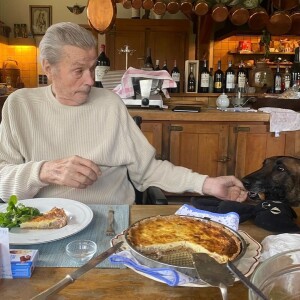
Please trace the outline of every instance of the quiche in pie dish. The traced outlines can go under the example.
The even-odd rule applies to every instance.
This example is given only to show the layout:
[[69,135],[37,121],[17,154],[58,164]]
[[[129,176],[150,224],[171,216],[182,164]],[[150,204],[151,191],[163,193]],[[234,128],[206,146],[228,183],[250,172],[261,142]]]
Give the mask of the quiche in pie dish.
[[168,216],[157,216],[144,219],[132,225],[128,230],[126,236],[127,242],[143,255],[151,255],[155,254],[158,256],[167,254],[173,251],[186,251],[190,253],[207,253],[220,263],[225,263],[234,260],[240,253],[242,249],[242,242],[236,234],[224,225],[214,222],[192,217],[173,215]]

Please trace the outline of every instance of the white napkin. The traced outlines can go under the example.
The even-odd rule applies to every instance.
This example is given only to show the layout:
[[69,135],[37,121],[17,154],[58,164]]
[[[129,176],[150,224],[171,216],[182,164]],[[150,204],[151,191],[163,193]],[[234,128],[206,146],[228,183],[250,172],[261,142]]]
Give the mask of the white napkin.
[[222,224],[229,227],[234,230],[236,231],[238,230],[239,222],[239,215],[235,212],[230,212],[225,214],[215,213],[203,210],[198,209],[190,205],[186,204],[183,205],[183,206],[178,209],[175,213],[177,215],[181,215],[190,216],[208,219]]
[[263,249],[260,260],[261,262],[269,258],[270,257],[282,252],[290,250],[299,249],[300,249],[300,235],[298,234],[283,233],[283,234],[274,235],[270,235],[263,239],[262,243]]
[[133,96],[134,96],[134,90],[132,82],[132,78],[138,78],[159,79],[163,80],[161,89],[164,94],[166,98],[170,98],[169,94],[168,93],[167,88],[172,88],[176,87],[176,83],[172,78],[168,72],[164,70],[156,71],[147,71],[130,67],[129,67],[124,74],[121,80],[121,84],[120,84],[116,87],[115,87],[113,91],[118,94],[121,98],[129,98]]
[[279,136],[280,131],[293,131],[300,130],[300,113],[294,111],[289,109],[276,108],[270,107],[263,107],[258,109],[260,111],[271,114],[270,115],[270,132],[275,132],[275,136]]

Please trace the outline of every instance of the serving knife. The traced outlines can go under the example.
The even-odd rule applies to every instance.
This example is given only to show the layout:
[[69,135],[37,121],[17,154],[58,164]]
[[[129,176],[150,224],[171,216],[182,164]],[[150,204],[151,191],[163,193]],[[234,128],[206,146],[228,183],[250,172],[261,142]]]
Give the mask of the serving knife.
[[72,283],[85,273],[87,272],[96,266],[107,258],[119,249],[123,243],[123,240],[99,255],[93,258],[85,264],[77,269],[77,270],[68,275],[57,283],[51,287],[35,296],[30,300],[42,300],[47,299],[47,297],[53,294],[58,292],[64,288],[68,285]]

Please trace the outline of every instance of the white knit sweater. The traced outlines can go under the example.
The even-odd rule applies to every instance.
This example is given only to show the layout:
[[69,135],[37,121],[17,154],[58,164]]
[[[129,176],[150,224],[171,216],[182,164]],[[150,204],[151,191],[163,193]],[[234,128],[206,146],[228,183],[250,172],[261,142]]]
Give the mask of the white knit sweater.
[[[155,150],[148,142],[129,114],[126,107],[118,96],[109,90],[104,89],[92,88],[88,102],[79,106],[69,106],[63,105],[56,100],[51,91],[51,86],[38,88],[17,90],[8,97],[2,110],[2,122],[0,128],[0,198],[6,202],[13,193],[20,199],[27,199],[37,197],[67,198],[86,203],[117,204],[134,204],[134,191],[127,177],[127,169],[137,189],[142,191],[151,186],[156,186],[166,191],[177,193],[181,193],[185,191],[202,192],[202,186],[206,176],[200,175],[182,167],[176,167],[169,162],[155,159]],[[43,184],[39,179],[40,167],[44,161],[66,158],[73,155],[78,155],[93,161],[100,167],[102,174],[94,184],[84,189],[77,189],[64,186]]]

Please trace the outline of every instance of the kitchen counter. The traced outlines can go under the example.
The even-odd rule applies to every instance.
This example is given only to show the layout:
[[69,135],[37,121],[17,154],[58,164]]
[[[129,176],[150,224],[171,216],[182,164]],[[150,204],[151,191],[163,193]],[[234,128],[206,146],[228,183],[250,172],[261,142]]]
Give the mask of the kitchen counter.
[[141,116],[144,122],[148,120],[155,121],[191,121],[200,122],[198,121],[215,122],[217,121],[222,122],[261,122],[268,123],[270,119],[270,115],[266,113],[260,112],[237,112],[221,111],[214,108],[202,108],[201,112],[197,113],[183,112],[174,112],[169,109],[162,110],[158,109],[149,109],[145,108],[141,109],[135,108],[129,108],[129,111],[132,116]]

